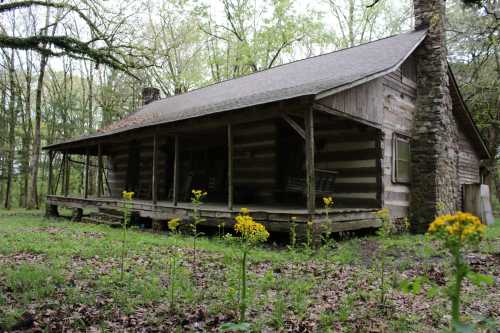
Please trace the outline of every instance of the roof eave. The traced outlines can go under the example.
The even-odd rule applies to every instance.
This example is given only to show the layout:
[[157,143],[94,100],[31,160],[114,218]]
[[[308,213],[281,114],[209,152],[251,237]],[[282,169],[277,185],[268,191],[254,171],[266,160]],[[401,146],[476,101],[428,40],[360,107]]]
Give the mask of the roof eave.
[[384,70],[380,71],[359,79],[343,85],[326,90],[317,94],[314,100],[319,100],[324,98],[341,92],[355,87],[383,76],[395,71],[400,67],[403,63],[418,47],[426,37],[428,33],[422,34],[422,36],[410,51],[401,59],[397,63],[390,67]]
[[459,101],[461,106],[464,111],[466,118],[473,130],[473,133],[477,140],[482,151],[481,152],[480,157],[483,159],[491,159],[492,155],[490,151],[487,146],[486,142],[482,136],[464,100],[450,65],[448,64],[448,69],[449,75],[451,79],[451,84],[456,91]]

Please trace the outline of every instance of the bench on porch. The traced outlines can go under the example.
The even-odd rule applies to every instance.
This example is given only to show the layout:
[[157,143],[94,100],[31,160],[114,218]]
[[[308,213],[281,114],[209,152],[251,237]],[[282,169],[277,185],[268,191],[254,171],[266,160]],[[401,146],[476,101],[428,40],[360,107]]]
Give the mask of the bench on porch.
[[[338,171],[319,169],[315,169],[315,192],[317,197],[329,196],[333,194],[334,189],[334,185]],[[291,193],[301,193],[302,195],[306,195],[307,183],[305,177],[289,177],[286,182],[285,191]]]

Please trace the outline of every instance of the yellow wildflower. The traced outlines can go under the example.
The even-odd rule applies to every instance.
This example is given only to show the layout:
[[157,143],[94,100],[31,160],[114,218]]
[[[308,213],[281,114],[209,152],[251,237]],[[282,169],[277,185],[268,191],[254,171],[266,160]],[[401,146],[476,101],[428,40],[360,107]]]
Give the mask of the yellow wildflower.
[[330,196],[326,197],[323,197],[323,202],[326,208],[328,208],[332,206],[333,206],[333,198]]
[[241,234],[241,237],[246,241],[250,243],[264,242],[268,239],[269,233],[263,225],[254,221],[252,217],[248,215],[243,215],[241,214],[235,217],[236,223],[234,227],[236,233]]
[[244,208],[244,207],[240,209],[240,213],[244,215],[248,215],[249,214],[249,210],[248,208]]
[[135,193],[134,192],[130,192],[124,191],[122,193],[122,197],[124,200],[128,200],[128,201],[132,200]]
[[433,234],[439,234],[445,237],[454,237],[460,241],[466,241],[481,237],[485,230],[485,226],[481,222],[479,218],[469,213],[459,212],[453,215],[448,214],[437,217],[430,225],[428,229],[428,233]]
[[207,192],[202,190],[196,190],[194,189],[192,190],[193,198],[194,199],[198,201],[201,201],[202,198],[207,195]]
[[172,232],[176,232],[178,227],[180,223],[180,219],[178,218],[174,218],[168,221],[168,227]]

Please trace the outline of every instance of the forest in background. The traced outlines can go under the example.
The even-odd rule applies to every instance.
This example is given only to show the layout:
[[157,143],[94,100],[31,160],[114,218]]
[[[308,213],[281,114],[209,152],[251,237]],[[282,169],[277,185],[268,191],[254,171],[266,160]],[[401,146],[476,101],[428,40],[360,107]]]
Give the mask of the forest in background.
[[[0,199],[2,207],[38,208],[42,205],[46,191],[47,155],[40,148],[48,144],[90,133],[135,111],[141,104],[141,88],[150,86],[159,88],[163,97],[181,93],[216,82],[245,75],[291,61],[355,45],[410,30],[413,25],[412,1],[380,0],[372,7],[373,0],[325,0],[304,5],[302,1],[284,0],[234,0],[200,1],[195,0],[139,1],[69,1],[53,2],[43,1],[5,1],[0,3],[0,178]],[[499,5],[497,0],[472,1],[473,5],[465,6],[461,0],[448,1],[447,19],[449,59],[465,100],[492,152],[498,152],[500,113]],[[83,192],[83,167],[75,162],[71,178],[71,189],[74,194]],[[498,197],[500,190],[496,156],[488,164],[492,174],[490,185]]]

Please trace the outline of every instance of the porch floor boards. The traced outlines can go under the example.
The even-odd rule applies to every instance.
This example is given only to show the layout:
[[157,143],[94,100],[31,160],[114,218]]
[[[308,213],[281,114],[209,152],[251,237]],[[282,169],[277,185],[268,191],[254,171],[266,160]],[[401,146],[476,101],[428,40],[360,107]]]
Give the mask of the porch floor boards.
[[[306,222],[310,219],[316,222],[325,223],[330,223],[333,231],[346,231],[380,226],[380,222],[373,213],[378,209],[370,208],[333,208],[329,210],[329,219],[326,219],[325,210],[320,208],[311,216],[305,207],[269,205],[233,205],[233,209],[229,209],[226,203],[203,203],[200,207],[200,215],[208,221],[204,224],[215,226],[223,221],[233,223],[235,217],[243,207],[248,208],[252,216],[256,220],[263,223],[272,231],[287,232],[292,217],[296,218],[299,229],[305,228]],[[135,199],[131,201],[132,210],[138,212],[140,216],[155,219],[169,219],[174,217],[185,218],[189,217],[195,206],[190,202],[179,202],[176,206],[170,201],[157,201],[155,206],[151,200]],[[120,198],[100,197],[91,197],[85,198],[73,196],[63,196],[49,195],[46,204],[74,208],[121,209],[126,202]]]

